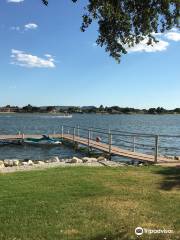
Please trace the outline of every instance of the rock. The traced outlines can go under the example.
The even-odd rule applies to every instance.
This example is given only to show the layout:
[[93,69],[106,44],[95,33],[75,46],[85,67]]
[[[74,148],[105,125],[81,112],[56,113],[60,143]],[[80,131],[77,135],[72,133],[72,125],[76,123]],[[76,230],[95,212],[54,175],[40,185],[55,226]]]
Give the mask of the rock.
[[30,160],[26,163],[30,166],[34,165],[33,161],[31,160]]
[[72,159],[67,159],[66,158],[65,163],[71,163]]
[[4,165],[7,167],[19,166],[19,160],[17,159],[5,159],[4,161]]
[[66,160],[64,159],[59,159],[60,162],[66,162]]
[[60,162],[60,161],[59,157],[55,156],[57,157],[53,157],[47,160],[45,160],[45,163],[54,163],[57,162],[55,163],[59,162]]
[[9,159],[5,159],[4,162],[5,167],[13,167],[13,160]]
[[180,156],[175,156],[174,159],[176,160],[180,160]]
[[[50,159],[47,159],[43,162],[47,163],[51,163]],[[36,161],[36,164],[38,164],[38,161]]]
[[90,162],[97,162],[97,158],[90,158]]
[[95,158],[84,157],[82,160],[84,163],[91,163],[99,161]]
[[5,167],[4,162],[5,161],[0,161],[0,169]]
[[83,157],[82,159],[83,163],[88,162],[89,158],[87,157]]
[[22,162],[21,165],[24,166],[28,166],[28,162]]
[[20,164],[19,160],[18,159],[14,159],[16,160],[13,160],[13,166],[19,166]]
[[33,160],[34,165],[35,164],[38,164],[38,160]]
[[107,161],[107,159],[105,157],[101,156],[100,155],[97,159],[97,161]]
[[38,161],[38,164],[43,165],[46,163],[42,161]]
[[172,156],[168,155],[170,156],[164,156],[168,159],[174,160],[175,158],[176,157]]
[[71,163],[83,163],[83,162],[80,158],[74,157],[71,159]]
[[59,157],[55,156],[56,157],[53,157],[48,161],[53,162],[59,162],[59,160],[60,162]]

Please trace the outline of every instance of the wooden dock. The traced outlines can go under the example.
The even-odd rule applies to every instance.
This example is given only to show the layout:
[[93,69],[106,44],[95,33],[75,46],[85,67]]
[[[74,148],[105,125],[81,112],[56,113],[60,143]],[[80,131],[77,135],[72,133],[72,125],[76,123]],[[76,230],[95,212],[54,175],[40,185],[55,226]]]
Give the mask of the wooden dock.
[[[59,138],[66,141],[76,144],[84,145],[90,149],[96,149],[110,155],[114,155],[116,156],[128,158],[141,161],[143,162],[156,163],[173,163],[175,164],[180,162],[180,161],[175,160],[171,160],[167,158],[158,156],[154,155],[151,155],[133,151],[123,149],[119,147],[115,146],[111,143],[110,144],[101,142],[98,142],[95,140],[90,139],[90,137],[86,138],[78,136],[74,134],[69,134],[61,132],[63,133],[59,134],[49,134],[50,137],[55,138]],[[0,139],[3,140],[21,140],[25,138],[36,138],[38,139],[42,137],[42,135],[35,134],[31,135],[30,134],[26,135],[22,134],[24,135],[0,135]],[[110,137],[109,141],[111,142],[112,139]]]
[[[63,137],[66,140],[87,146],[90,148],[96,149],[105,153],[121,157],[130,158],[136,160],[138,160],[144,162],[148,162],[153,163],[155,162],[155,158],[154,155],[150,155],[137,152],[136,152],[125,150],[115,146],[111,146],[111,150],[108,144],[99,142],[93,140],[89,140],[84,138],[75,136],[68,134],[64,134]],[[170,160],[164,157],[159,157],[158,155],[157,162],[160,163],[170,163],[168,162],[175,163],[179,161],[173,160],[170,161]]]

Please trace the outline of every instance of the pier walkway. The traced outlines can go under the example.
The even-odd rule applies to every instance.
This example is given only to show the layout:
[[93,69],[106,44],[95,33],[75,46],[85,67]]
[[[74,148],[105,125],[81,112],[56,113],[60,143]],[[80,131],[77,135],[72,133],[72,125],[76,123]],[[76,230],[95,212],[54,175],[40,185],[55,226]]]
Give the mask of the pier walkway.
[[[177,155],[176,160],[171,156],[168,157],[160,155],[159,151],[162,151],[163,148],[167,150],[167,146],[164,145],[165,140],[163,139],[167,138],[171,140],[175,138],[176,139],[180,140],[180,136],[160,135],[137,133],[128,132],[116,130],[108,130],[97,128],[90,128],[88,129],[77,126],[74,127],[65,125],[60,128],[59,134],[49,134],[50,137],[63,139],[62,141],[70,142],[74,145],[82,145],[88,148],[89,152],[93,149],[103,152],[111,156],[116,156],[128,158],[144,162],[155,163],[174,163],[172,164],[180,163],[177,154],[173,154],[173,156]],[[24,138],[40,138],[43,136],[37,134],[29,135],[19,133],[18,135],[0,135],[0,140],[21,140]],[[180,151],[177,147],[173,148],[168,146],[169,149],[172,148],[171,151]],[[160,138],[163,143],[162,147],[160,143]]]

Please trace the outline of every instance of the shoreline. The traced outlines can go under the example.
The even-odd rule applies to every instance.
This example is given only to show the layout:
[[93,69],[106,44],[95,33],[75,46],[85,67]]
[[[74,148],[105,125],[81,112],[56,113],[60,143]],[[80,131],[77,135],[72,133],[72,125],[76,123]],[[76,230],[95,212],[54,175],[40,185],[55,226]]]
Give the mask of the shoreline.
[[74,167],[78,166],[93,167],[116,167],[129,166],[126,163],[110,161],[103,157],[95,158],[85,157],[81,159],[81,158],[74,157],[71,159],[59,159],[58,157],[54,157],[48,160],[40,160],[42,161],[36,160],[30,160],[24,161],[24,162],[18,159],[10,159],[0,160],[0,174],[6,173],[19,172],[23,171],[40,170],[51,168],[60,167]]
[[31,165],[27,166],[21,166],[5,167],[0,169],[0,174],[11,173],[17,172],[21,172],[37,170],[43,170],[51,168],[62,167],[76,167],[80,166],[89,167],[103,167],[103,165],[99,163],[66,163],[61,162],[57,163],[46,163],[42,165],[40,164]]
[[[60,159],[57,157],[55,157],[49,160],[29,160],[25,162],[22,161],[17,159],[10,159],[0,160],[0,174],[5,174],[9,173],[22,172],[38,170],[45,170],[50,168],[54,168],[61,167],[59,168],[76,167],[108,167],[112,168],[125,167],[134,167],[149,166],[149,165],[144,163],[130,164],[125,163],[121,162],[112,161],[108,160],[103,157],[95,158],[85,157],[81,159],[76,157],[74,157],[71,159]],[[178,163],[168,162],[170,163],[160,163],[155,165],[155,166],[166,167],[171,167],[180,168],[180,162]],[[5,161],[9,161],[9,165],[12,165],[10,166],[6,166],[1,163],[5,163]],[[151,166],[154,164],[150,164]],[[16,165],[13,164],[15,163]]]
[[[101,112],[93,113],[87,113],[83,112],[83,113],[70,112],[67,114],[72,115],[82,115],[84,114],[91,115],[95,114],[93,115],[147,115],[156,116],[173,115],[180,115],[180,113],[175,112],[173,113],[158,113],[160,114],[156,113],[155,114],[149,113],[141,113],[143,112],[139,113],[110,113],[106,112],[102,113]],[[21,114],[25,114],[29,115],[31,114],[42,115],[40,114],[45,115],[45,114],[52,115],[58,115],[56,116],[60,115],[64,116],[66,113],[61,112],[59,113],[60,112],[55,113],[51,112],[0,112],[0,114],[16,114],[20,115]]]

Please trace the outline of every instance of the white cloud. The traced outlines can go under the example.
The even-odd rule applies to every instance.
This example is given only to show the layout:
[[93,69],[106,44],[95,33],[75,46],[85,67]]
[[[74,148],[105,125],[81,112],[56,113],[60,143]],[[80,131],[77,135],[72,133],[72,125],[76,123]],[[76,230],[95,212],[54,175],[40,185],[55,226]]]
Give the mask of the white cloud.
[[35,23],[27,23],[29,24],[25,24],[24,27],[17,26],[14,26],[10,27],[10,30],[16,31],[20,31],[22,29],[23,31],[23,27],[25,31],[26,29],[26,31],[29,30],[34,30],[38,28],[38,25]]
[[38,25],[35,23],[29,23],[24,26],[25,30],[34,30],[38,28]]
[[180,31],[175,27],[171,29],[171,31],[176,32]]
[[12,49],[11,52],[11,57],[12,61],[11,63],[22,67],[33,68],[54,68],[55,66],[55,59],[51,57],[52,58],[48,58],[47,56],[47,59],[38,57],[39,56],[33,56],[35,55],[28,54],[23,51]]
[[169,32],[165,34],[165,37],[169,40],[176,41],[180,41],[180,33],[175,31],[171,31],[173,32]]
[[129,47],[125,49],[130,53],[135,52],[145,52],[149,53],[154,52],[158,52],[165,51],[169,45],[170,44],[166,41],[158,39],[159,42],[155,43],[154,43],[151,45],[147,45],[148,40],[147,38],[145,39],[138,44],[133,47],[129,48]]
[[52,58],[52,55],[50,54],[45,54],[44,56],[48,58]]
[[164,34],[160,32],[157,33],[153,32],[152,34],[154,37],[161,36]]
[[175,41],[180,41],[180,34],[179,29],[174,27],[175,28],[173,28],[170,30],[164,33],[153,33],[153,36],[157,37],[157,36],[168,39],[168,40]]
[[25,1],[23,0],[7,0],[7,2],[18,3]]

